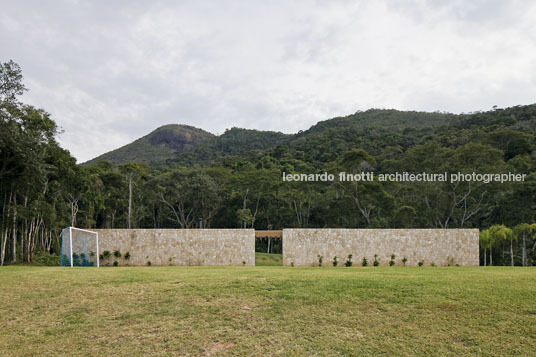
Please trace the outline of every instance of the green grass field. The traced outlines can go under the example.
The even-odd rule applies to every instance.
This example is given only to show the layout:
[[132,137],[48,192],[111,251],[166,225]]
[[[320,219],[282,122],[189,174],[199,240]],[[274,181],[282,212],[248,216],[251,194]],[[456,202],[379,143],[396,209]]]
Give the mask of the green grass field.
[[282,264],[282,254],[270,254],[266,253],[256,252],[255,255],[255,265],[258,266],[281,266]]
[[81,355],[235,355],[415,355],[536,355],[536,270],[528,268],[490,267],[461,268],[457,267],[302,268],[280,267],[143,267],[75,268],[14,266],[0,268],[0,355]]

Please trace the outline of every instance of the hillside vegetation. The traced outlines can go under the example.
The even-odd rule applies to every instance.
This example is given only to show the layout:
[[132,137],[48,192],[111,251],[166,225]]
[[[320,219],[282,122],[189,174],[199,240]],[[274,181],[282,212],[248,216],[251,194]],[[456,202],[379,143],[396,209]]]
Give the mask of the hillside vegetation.
[[[481,261],[486,253],[494,264],[534,265],[536,260],[536,108],[534,104],[466,114],[430,113],[374,109],[320,122],[307,130],[291,135],[281,133],[233,128],[218,136],[184,125],[165,125],[131,144],[95,159],[85,165],[77,165],[74,158],[56,143],[57,126],[46,112],[20,102],[19,97],[25,91],[19,66],[11,62],[1,65],[3,85],[0,100],[0,196],[3,200],[0,230],[0,263],[32,262],[36,252],[59,253],[59,230],[69,225],[87,228],[194,228],[202,221],[204,227],[232,228],[245,226],[260,229],[331,227],[358,228],[490,228],[489,238],[483,239]],[[325,172],[336,175],[340,172],[354,174],[407,172],[489,174],[513,173],[526,175],[525,181],[517,182],[415,182],[367,181],[291,182],[282,180],[282,174],[320,174]]]
[[172,159],[180,153],[186,153],[195,149],[200,144],[208,140],[212,139],[214,135],[200,129],[185,125],[170,124],[158,128],[147,135],[129,144],[100,156],[87,162],[86,165],[95,164],[103,160],[116,164],[120,164],[135,161],[155,165],[163,164],[167,160]]

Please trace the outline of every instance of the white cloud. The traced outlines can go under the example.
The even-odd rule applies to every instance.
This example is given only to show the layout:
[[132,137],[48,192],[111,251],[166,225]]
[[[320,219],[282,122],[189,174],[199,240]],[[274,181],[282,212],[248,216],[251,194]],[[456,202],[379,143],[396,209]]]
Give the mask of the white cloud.
[[22,100],[46,109],[66,132],[59,137],[62,142],[81,162],[123,145],[166,123],[186,123],[218,134],[233,126],[290,132],[306,129],[317,121],[374,107],[435,111],[465,112],[490,109],[493,105],[506,106],[533,103],[536,92],[536,3],[529,1],[454,1],[296,2],[230,1],[216,2],[91,2],[87,1],[55,2],[22,1],[5,4],[0,19],[0,46],[4,49],[0,61],[14,60],[21,65],[30,91]]

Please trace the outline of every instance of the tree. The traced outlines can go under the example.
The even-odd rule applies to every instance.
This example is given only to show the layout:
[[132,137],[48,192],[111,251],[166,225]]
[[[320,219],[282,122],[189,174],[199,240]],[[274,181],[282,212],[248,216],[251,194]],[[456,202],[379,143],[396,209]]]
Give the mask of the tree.
[[[479,238],[480,246],[485,249],[484,250],[483,259],[484,257],[484,266],[487,266],[486,253],[486,251],[489,247],[490,251],[492,246],[493,246],[493,241],[489,229],[487,229],[480,232]],[[491,252],[490,253],[490,265],[492,265],[492,263]]]
[[26,89],[22,83],[22,74],[19,66],[11,61],[0,65],[0,194],[3,198],[2,219],[0,226],[0,264],[5,263],[7,256],[6,249],[9,245],[10,262],[14,264],[21,260],[30,262],[37,245],[42,249],[50,251],[52,244],[52,232],[57,228],[63,207],[57,200],[58,187],[65,183],[57,174],[58,166],[57,153],[62,152],[54,138],[57,133],[56,124],[45,111],[19,102],[18,98]]
[[395,216],[394,220],[396,228],[397,227],[404,228],[408,228],[412,226],[413,223],[416,216],[416,211],[413,207],[409,206],[400,206],[395,212]]
[[[511,229],[501,224],[502,225],[494,225],[489,228],[490,236],[493,242],[510,241],[511,265],[514,266],[513,245],[513,241],[515,238],[513,233]],[[492,265],[491,250],[490,246],[490,265]]]
[[128,163],[120,166],[119,169],[125,176],[128,183],[128,212],[127,227],[129,230],[132,226],[133,202],[133,189],[138,179],[146,175],[147,167],[140,163]]
[[22,81],[23,77],[22,75],[22,71],[19,65],[11,60],[5,63],[0,63],[0,103],[8,103],[14,105],[17,101],[17,97],[23,94],[27,90]]
[[522,266],[527,266],[527,255],[526,242],[527,238],[530,238],[532,234],[536,231],[536,224],[531,224],[523,223],[514,227],[513,231],[515,239],[518,240],[521,236],[522,260]]
[[210,222],[216,212],[221,199],[220,195],[216,186],[211,177],[198,170],[182,170],[180,169],[165,173],[156,177],[154,183],[157,187],[159,200],[172,212],[170,219],[175,222],[182,228],[191,228],[195,223],[198,218],[202,219],[206,227],[210,227]]

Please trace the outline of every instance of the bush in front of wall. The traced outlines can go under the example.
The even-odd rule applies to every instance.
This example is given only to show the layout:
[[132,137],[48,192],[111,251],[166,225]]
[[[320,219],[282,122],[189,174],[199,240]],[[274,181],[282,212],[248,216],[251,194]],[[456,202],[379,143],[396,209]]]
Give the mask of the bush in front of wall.
[[392,254],[391,257],[391,259],[389,263],[389,266],[394,266],[395,264],[395,258],[396,258],[395,254]]
[[362,265],[364,267],[368,266],[368,261],[365,256],[364,258],[363,256]]
[[76,253],[74,253],[72,254],[73,266],[80,266],[80,258],[78,254]]
[[402,260],[403,265],[406,266],[407,261],[408,261],[407,257],[404,256],[404,258]]
[[114,261],[113,264],[114,267],[117,267],[119,265],[118,261]]
[[420,267],[424,265],[424,260],[422,260],[418,262],[418,266]]
[[151,266],[152,265],[151,261],[147,261],[147,266]]
[[377,267],[378,265],[379,267],[379,261],[377,259],[378,255],[376,254],[375,253],[374,258],[373,266]]
[[87,266],[88,264],[88,262],[85,254],[84,253],[80,253],[80,265],[83,266]]
[[332,265],[334,266],[332,267],[337,267],[338,263],[337,257],[336,255],[333,259]]
[[121,258],[122,255],[119,250],[115,250],[113,253],[114,257],[119,258]]
[[346,267],[350,267],[352,266],[352,262],[351,260],[353,256],[352,254],[349,254],[347,258],[347,262],[346,260],[345,265]]
[[447,259],[447,266],[451,266],[456,265],[453,257],[448,256]]
[[318,266],[321,267],[323,262],[323,256],[319,255],[317,255],[318,261]]
[[125,261],[126,260],[129,260],[131,256],[129,252],[126,252],[124,256]]

